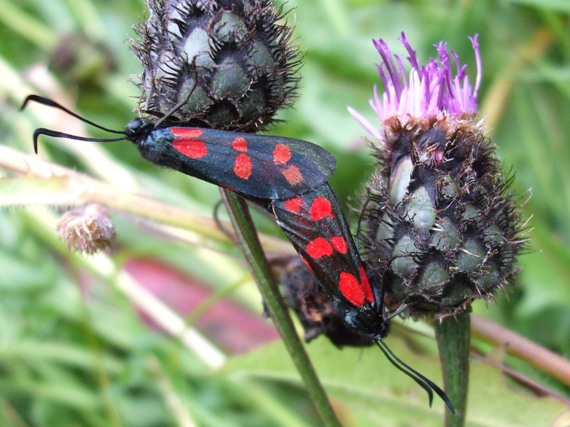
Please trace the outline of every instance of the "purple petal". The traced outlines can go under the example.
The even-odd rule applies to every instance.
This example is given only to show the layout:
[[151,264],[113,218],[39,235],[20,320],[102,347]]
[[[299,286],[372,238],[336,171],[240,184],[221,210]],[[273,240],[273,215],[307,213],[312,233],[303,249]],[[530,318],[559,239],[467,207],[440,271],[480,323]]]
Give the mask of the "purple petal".
[[[378,93],[376,86],[370,104],[381,123],[395,116],[402,122],[412,119],[421,119],[442,118],[457,119],[477,113],[477,94],[481,83],[482,67],[477,35],[469,37],[475,54],[476,64],[476,77],[474,87],[470,83],[466,71],[466,65],[462,65],[457,54],[449,49],[444,41],[434,45],[439,59],[430,58],[425,66],[419,63],[416,51],[414,51],[402,32],[399,38],[408,53],[406,60],[411,67],[409,74],[405,74],[404,61],[399,55],[393,55],[385,40],[372,40],[382,60],[377,66],[384,90],[384,94]],[[350,109],[352,115],[368,132],[381,141],[383,135],[357,112]]]

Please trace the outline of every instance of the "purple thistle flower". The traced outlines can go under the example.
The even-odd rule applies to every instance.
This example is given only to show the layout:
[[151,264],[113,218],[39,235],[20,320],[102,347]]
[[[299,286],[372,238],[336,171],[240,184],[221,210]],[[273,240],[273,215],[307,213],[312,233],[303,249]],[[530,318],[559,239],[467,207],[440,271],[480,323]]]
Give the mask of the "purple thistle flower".
[[[435,46],[440,60],[432,58],[423,67],[418,61],[417,56],[402,32],[399,39],[406,49],[409,55],[406,59],[412,68],[407,78],[403,58],[398,55],[393,55],[385,41],[380,39],[373,42],[383,61],[377,66],[385,92],[380,96],[378,88],[374,86],[374,98],[370,100],[370,104],[381,123],[394,117],[403,122],[413,119],[441,120],[445,118],[456,119],[475,116],[477,112],[477,94],[481,79],[482,69],[477,35],[470,38],[475,54],[477,69],[477,74],[473,88],[466,73],[466,65],[461,65],[457,53],[448,50],[447,43],[441,42]],[[349,107],[350,113],[367,131],[380,141],[384,140],[382,134],[359,113]]]
[[[353,109],[349,109],[356,120],[379,141],[373,148],[377,169],[367,186],[359,239],[370,275],[384,286],[385,303],[393,312],[407,306],[407,315],[444,317],[468,310],[472,301],[479,298],[491,299],[496,290],[506,286],[518,270],[514,264],[524,240],[519,235],[521,227],[520,215],[509,188],[511,178],[503,176],[500,164],[494,153],[495,149],[477,118],[477,95],[481,80],[482,67],[477,36],[470,38],[475,54],[477,73],[473,86],[457,56],[443,41],[435,46],[438,56],[422,65],[402,32],[400,39],[407,52],[406,58],[393,54],[383,40],[373,41],[382,59],[377,67],[385,91],[381,94],[376,86],[371,104],[382,126],[373,125]],[[406,61],[411,68],[407,76],[405,71]]]

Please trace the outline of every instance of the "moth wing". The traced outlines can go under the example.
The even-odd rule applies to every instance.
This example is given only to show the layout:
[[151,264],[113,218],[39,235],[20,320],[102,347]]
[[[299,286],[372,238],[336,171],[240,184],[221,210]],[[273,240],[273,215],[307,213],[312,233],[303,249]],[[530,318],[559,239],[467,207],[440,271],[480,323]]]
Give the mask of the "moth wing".
[[334,194],[327,182],[312,189],[308,192],[288,200],[280,200],[273,203],[273,212],[277,219],[278,223],[303,259],[316,276],[322,288],[331,299],[339,300],[357,307],[375,302],[374,294],[346,221]]
[[174,137],[172,143],[174,148],[179,154],[179,162],[184,162],[188,166],[184,172],[223,187],[229,188],[247,197],[260,199],[275,200],[287,199],[304,193],[326,182],[337,166],[333,155],[321,147],[309,142],[295,139],[221,131],[209,129],[183,128],[169,128]]

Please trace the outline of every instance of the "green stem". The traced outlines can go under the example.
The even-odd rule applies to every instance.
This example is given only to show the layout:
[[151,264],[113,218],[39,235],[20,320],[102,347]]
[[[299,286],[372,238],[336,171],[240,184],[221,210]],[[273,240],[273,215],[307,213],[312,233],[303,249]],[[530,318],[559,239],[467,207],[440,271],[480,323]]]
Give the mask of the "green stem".
[[237,239],[254,278],[269,309],[273,320],[280,333],[286,347],[300,375],[304,382],[310,396],[325,425],[339,427],[341,426],[334,412],[312,365],[296,332],[287,308],[280,294],[258,238],[245,200],[231,191],[221,189],[222,197],[236,233]]
[[470,326],[470,312],[464,312],[454,317],[446,317],[440,322],[435,322],[435,328],[444,377],[445,390],[454,406],[456,411],[455,416],[446,410],[446,427],[464,427],[466,414],[469,377]]

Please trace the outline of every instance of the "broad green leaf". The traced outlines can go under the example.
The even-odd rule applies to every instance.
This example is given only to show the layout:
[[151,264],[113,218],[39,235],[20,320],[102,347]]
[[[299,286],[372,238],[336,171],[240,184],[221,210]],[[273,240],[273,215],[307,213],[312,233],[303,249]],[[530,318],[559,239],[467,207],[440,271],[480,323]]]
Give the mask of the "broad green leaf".
[[[341,416],[346,417],[347,426],[396,426],[407,425],[442,426],[443,403],[435,396],[433,408],[429,408],[426,393],[409,378],[393,367],[375,347],[361,349],[347,348],[339,350],[322,338],[306,346],[324,386]],[[519,388],[508,385],[509,381],[496,369],[475,361],[471,366],[471,375],[467,421],[467,427],[533,427],[550,424],[568,408],[557,400],[550,398],[537,398]],[[270,345],[245,355],[233,358],[225,368],[223,372],[292,383],[300,385],[300,380],[285,350],[280,343]],[[437,359],[432,356],[414,353],[399,337],[391,336],[386,340],[394,352],[403,360],[439,385],[441,381]]]

